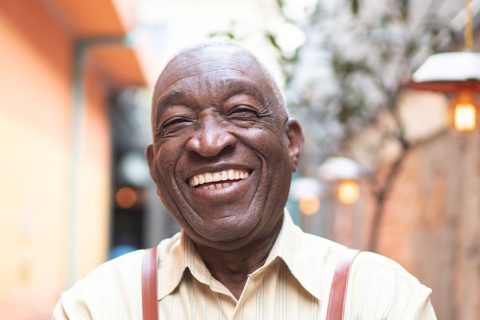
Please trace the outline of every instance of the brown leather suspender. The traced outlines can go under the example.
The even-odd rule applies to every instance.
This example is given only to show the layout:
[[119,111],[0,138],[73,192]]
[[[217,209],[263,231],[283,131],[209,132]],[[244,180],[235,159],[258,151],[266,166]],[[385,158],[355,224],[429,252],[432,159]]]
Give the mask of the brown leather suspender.
[[144,320],[158,320],[158,310],[157,287],[157,247],[155,246],[145,250],[142,267],[142,312]]
[[334,276],[332,281],[327,312],[326,320],[343,320],[344,304],[347,290],[348,280],[349,271],[354,259],[359,252],[358,250],[349,249],[345,249],[341,253],[336,265]]
[[[327,313],[327,320],[343,320],[343,315],[344,305],[347,287],[349,271],[354,259],[359,252],[358,250],[346,249],[341,253],[337,263],[331,287],[329,302]],[[142,268],[142,311],[144,320],[158,320],[157,278],[157,246],[145,250]]]

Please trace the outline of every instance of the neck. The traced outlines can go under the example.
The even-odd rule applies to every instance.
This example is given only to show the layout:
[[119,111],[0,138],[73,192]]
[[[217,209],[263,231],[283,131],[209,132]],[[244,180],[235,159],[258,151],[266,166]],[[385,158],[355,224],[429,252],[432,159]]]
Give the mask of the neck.
[[264,264],[273,246],[281,228],[283,219],[280,220],[272,231],[273,231],[269,236],[250,243],[240,248],[232,250],[221,250],[214,248],[195,244],[197,250],[212,275],[219,281],[238,299],[242,292],[246,283],[248,276]]

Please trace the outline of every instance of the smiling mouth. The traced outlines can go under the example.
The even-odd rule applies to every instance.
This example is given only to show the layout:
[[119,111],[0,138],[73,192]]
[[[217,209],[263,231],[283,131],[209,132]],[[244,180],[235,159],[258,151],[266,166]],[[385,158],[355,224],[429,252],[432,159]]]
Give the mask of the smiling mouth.
[[211,190],[225,188],[230,186],[236,182],[246,179],[250,176],[250,172],[246,170],[234,169],[227,170],[222,171],[209,173],[210,172],[198,174],[192,177],[188,181],[189,185],[194,188],[199,188]]

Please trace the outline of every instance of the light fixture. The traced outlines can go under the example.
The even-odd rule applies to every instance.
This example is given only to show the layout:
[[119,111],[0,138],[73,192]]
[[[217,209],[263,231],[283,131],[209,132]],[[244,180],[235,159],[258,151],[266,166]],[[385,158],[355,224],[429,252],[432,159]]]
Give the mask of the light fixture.
[[318,196],[304,196],[299,199],[299,201],[298,205],[301,213],[305,215],[312,215],[316,213],[320,208],[320,200]]
[[361,189],[360,191],[359,179],[365,174],[365,170],[360,164],[353,160],[345,157],[330,157],[319,167],[318,172],[320,179],[332,183],[336,184],[336,196],[340,202],[347,205],[351,205],[357,202],[360,196]]
[[133,188],[127,187],[123,187],[119,189],[118,189],[115,195],[115,199],[118,206],[122,208],[127,209],[131,208],[137,203],[138,197],[136,192]]
[[449,107],[448,118],[448,122],[449,126],[461,132],[472,132],[477,128],[479,109],[478,103],[476,101],[474,94],[471,90],[462,90],[456,97],[452,102]]
[[358,201],[360,194],[360,187],[357,181],[355,180],[341,180],[343,181],[339,181],[337,188],[337,196],[340,202],[344,204],[350,205],[355,203]]
[[290,192],[292,199],[298,202],[298,207],[301,213],[305,215],[313,215],[319,211],[321,203],[320,202],[320,196],[322,188],[320,184],[316,179],[305,177],[301,177],[293,180]]
[[447,121],[450,126],[461,132],[471,132],[477,128],[478,112],[479,114],[478,104],[475,98],[475,93],[480,91],[480,54],[473,52],[473,20],[471,6],[471,0],[465,0],[466,22],[464,33],[465,51],[457,52],[438,53],[431,56],[423,63],[413,75],[408,87],[419,90],[432,91],[447,93],[452,93],[456,96],[450,106]]

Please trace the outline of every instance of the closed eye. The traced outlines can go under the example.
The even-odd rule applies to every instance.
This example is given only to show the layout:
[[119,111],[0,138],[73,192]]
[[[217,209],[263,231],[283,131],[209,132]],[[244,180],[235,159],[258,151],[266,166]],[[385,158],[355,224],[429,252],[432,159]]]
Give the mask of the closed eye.
[[165,121],[162,125],[162,127],[166,128],[167,127],[177,125],[179,124],[191,122],[192,121],[186,118],[179,117],[175,117]]
[[189,118],[181,117],[172,117],[161,124],[157,133],[158,135],[163,136],[168,136],[174,134],[179,131],[193,123],[193,120]]
[[244,105],[239,105],[229,112],[229,116],[234,118],[247,119],[251,119],[258,118],[258,111],[251,107]]

